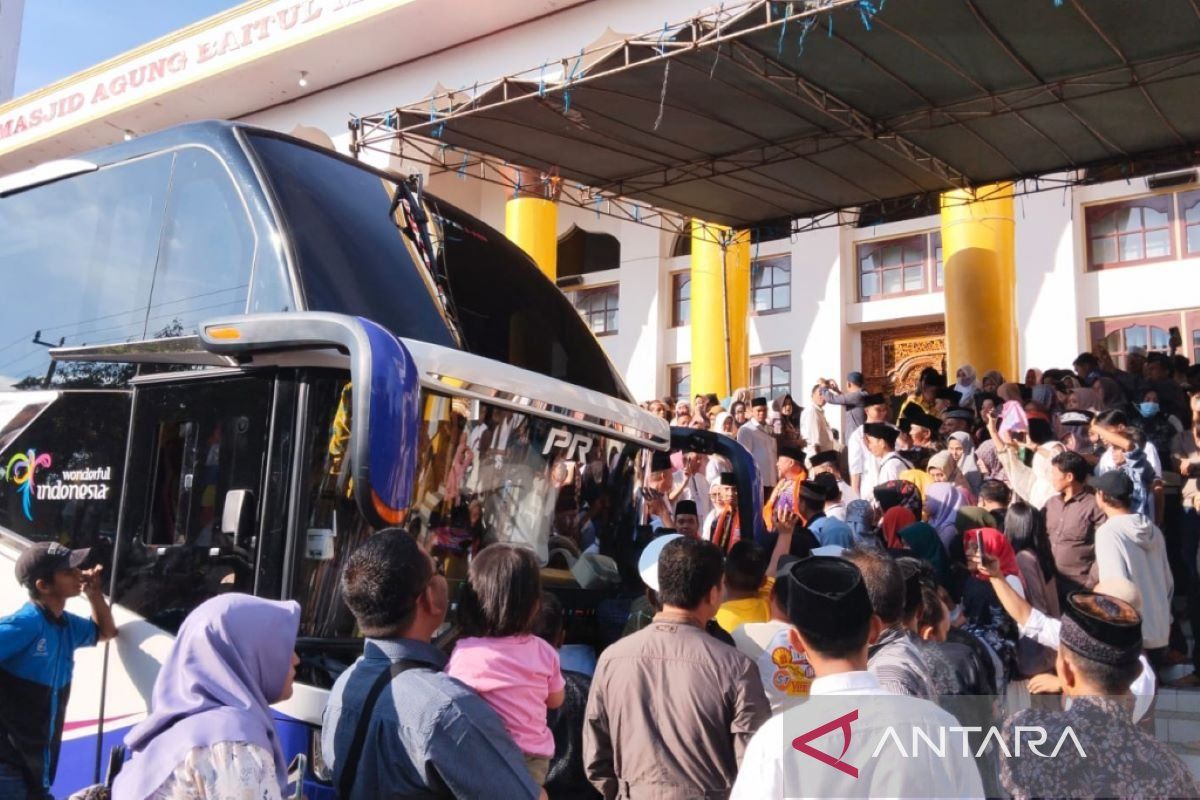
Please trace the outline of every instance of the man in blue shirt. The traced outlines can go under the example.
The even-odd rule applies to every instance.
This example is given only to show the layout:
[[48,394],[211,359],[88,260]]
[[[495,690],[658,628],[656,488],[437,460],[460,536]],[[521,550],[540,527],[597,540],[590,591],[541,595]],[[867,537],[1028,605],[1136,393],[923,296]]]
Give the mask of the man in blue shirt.
[[[517,800],[547,797],[529,776],[524,757],[507,733],[498,715],[474,691],[442,672],[448,658],[430,643],[434,633],[443,624],[448,608],[448,586],[431,559],[405,530],[387,529],[372,536],[349,557],[342,576],[343,596],[365,638],[364,654],[335,683],[323,715],[322,755],[343,798],[411,797],[491,797]],[[371,696],[376,685],[382,687],[372,704]]]
[[[99,566],[86,571],[79,569],[89,556],[89,550],[71,550],[56,542],[44,542],[30,545],[17,560],[14,572],[19,583],[27,588],[31,599],[14,614],[0,619],[0,719],[0,800],[22,800],[47,797],[55,776],[72,676],[74,650],[114,638],[118,632],[102,593]],[[92,606],[91,620],[65,611],[66,600],[84,593]]]

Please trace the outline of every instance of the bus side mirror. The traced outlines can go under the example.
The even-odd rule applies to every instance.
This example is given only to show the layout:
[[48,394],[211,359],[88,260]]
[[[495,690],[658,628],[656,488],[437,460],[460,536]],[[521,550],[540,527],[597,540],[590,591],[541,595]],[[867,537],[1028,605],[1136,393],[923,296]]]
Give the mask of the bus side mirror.
[[242,536],[250,531],[254,522],[254,512],[253,491],[245,489],[234,489],[226,492],[222,516],[221,531],[230,535],[234,547],[240,546]]

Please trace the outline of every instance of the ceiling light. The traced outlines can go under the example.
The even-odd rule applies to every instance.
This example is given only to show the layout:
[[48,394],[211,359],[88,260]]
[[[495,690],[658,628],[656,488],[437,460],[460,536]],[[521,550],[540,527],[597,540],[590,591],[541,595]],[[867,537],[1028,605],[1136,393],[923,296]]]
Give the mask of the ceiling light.
[[301,71],[300,76],[298,81],[298,85],[302,88],[306,88],[308,86],[308,82],[307,78],[308,74],[307,71]]
[[124,141],[130,141],[134,139],[136,135],[132,130],[126,129],[123,134]]

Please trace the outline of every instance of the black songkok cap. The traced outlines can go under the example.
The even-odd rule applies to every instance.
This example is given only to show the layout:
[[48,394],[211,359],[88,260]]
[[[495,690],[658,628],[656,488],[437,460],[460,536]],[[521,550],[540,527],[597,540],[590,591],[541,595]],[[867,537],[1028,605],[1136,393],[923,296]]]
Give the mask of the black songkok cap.
[[651,461],[651,471],[656,472],[674,469],[670,459],[670,454],[666,452],[657,451],[652,454]]
[[957,405],[962,401],[962,394],[954,388],[943,388],[938,390],[935,398],[939,399],[951,401],[952,404]]
[[721,472],[719,481],[720,485],[735,487],[737,486],[736,474],[732,472]]
[[812,478],[812,482],[821,486],[825,493],[827,501],[840,498],[841,494],[841,489],[835,476],[831,473],[826,472],[817,475]]
[[824,464],[837,463],[839,459],[839,453],[835,450],[828,450],[817,453],[811,458],[809,463],[813,468]]
[[897,439],[899,431],[892,426],[886,423],[865,423],[863,426],[864,435],[885,440],[890,446],[894,446]]
[[791,442],[779,444],[777,450],[778,455],[790,458],[802,465],[805,463],[806,454],[802,448]]
[[752,399],[751,404],[752,407],[767,407],[767,401],[765,397],[756,397]]
[[1089,660],[1116,666],[1123,666],[1136,662],[1142,650],[1142,619],[1138,612],[1127,602],[1111,596],[1090,592],[1073,592],[1068,597],[1063,609],[1061,640],[1063,646]]
[[788,619],[802,633],[836,637],[867,622],[873,611],[861,572],[854,564],[840,557],[810,556],[791,564],[776,580],[785,582],[786,586],[781,599],[785,599]]
[[910,429],[912,425],[917,425],[925,428],[935,434],[940,430],[941,424],[940,419],[927,413],[916,404],[909,404],[905,409],[904,414],[900,422],[900,428],[906,432]]
[[688,514],[695,516],[698,516],[698,510],[695,501],[684,499],[677,502],[675,506],[675,515]]
[[811,502],[823,504],[827,499],[827,494],[825,489],[822,485],[810,480],[806,480],[800,483],[800,495],[805,499]]
[[874,393],[863,396],[860,404],[864,407],[876,405],[887,405],[887,400],[882,394]]

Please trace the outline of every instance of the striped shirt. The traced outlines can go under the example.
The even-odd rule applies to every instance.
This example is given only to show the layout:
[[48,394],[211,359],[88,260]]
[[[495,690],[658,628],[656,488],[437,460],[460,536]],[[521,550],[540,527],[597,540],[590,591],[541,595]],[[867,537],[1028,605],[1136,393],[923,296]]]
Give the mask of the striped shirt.
[[882,632],[875,644],[871,645],[868,651],[868,671],[874,674],[883,688],[896,694],[936,700],[937,694],[923,656],[909,631],[899,628],[888,628]]

